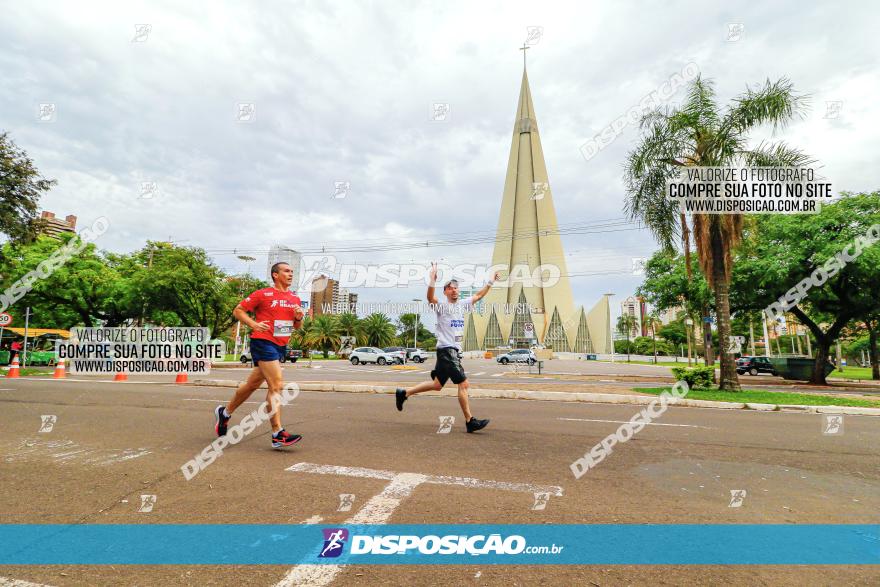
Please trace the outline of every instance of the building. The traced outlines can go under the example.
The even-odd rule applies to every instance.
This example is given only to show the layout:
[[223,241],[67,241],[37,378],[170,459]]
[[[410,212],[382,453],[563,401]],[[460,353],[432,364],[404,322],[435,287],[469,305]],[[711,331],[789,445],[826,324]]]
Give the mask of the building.
[[332,315],[337,296],[339,285],[338,281],[325,275],[321,275],[314,278],[311,283],[310,304],[310,311],[312,316],[318,316],[326,313]]
[[75,233],[77,218],[75,215],[67,215],[64,220],[56,218],[54,213],[49,211],[42,211],[40,216],[41,226],[39,232],[40,235],[44,235],[56,238],[62,233]]
[[680,313],[684,312],[684,308],[676,306],[663,311],[658,313],[658,317],[663,325],[667,325],[677,320]]
[[356,313],[357,294],[352,294],[347,288],[337,288],[333,299],[334,313],[344,313],[348,312],[352,313]]
[[325,275],[321,275],[313,279],[311,283],[310,306],[311,316],[317,316],[323,314],[340,314],[348,312],[356,313],[357,295],[344,288],[339,287],[339,281]]
[[[500,211],[492,264],[508,267],[511,277],[508,287],[495,285],[485,297],[482,310],[469,313],[465,322],[463,350],[487,349],[505,345],[524,347],[540,344],[561,352],[611,352],[610,306],[606,295],[588,312],[574,303],[538,128],[527,73],[524,66]],[[542,266],[558,268],[560,277],[551,285],[536,283],[525,275],[541,275],[535,270]],[[502,272],[502,280],[508,278],[508,272]]]
[[[648,313],[648,307],[646,301],[642,298],[635,296],[630,296],[621,303],[621,315],[626,315],[634,317],[635,321],[631,328],[630,334],[630,338],[649,335],[649,328],[645,319]],[[626,338],[624,334],[621,338]]]
[[268,254],[266,274],[268,282],[272,284],[271,269],[274,264],[280,262],[284,262],[290,265],[294,273],[294,277],[292,283],[295,288],[299,281],[301,270],[300,266],[302,254],[288,247],[279,244],[271,247]]

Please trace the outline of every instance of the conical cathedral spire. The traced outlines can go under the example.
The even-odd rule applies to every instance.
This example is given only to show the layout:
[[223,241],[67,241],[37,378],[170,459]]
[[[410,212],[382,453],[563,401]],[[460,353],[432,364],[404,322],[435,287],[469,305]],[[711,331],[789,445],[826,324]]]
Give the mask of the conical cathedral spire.
[[[502,280],[511,277],[509,287],[494,287],[486,297],[486,313],[472,315],[476,340],[465,341],[465,350],[512,344],[523,346],[536,342],[551,344],[555,350],[578,352],[605,352],[606,338],[605,333],[599,333],[600,346],[594,349],[590,334],[594,327],[596,314],[591,311],[589,316],[574,305],[567,267],[561,240],[528,77],[524,66],[509,155],[492,264],[508,267],[508,272],[502,272]],[[528,310],[503,310],[504,306],[515,308],[524,301]]]

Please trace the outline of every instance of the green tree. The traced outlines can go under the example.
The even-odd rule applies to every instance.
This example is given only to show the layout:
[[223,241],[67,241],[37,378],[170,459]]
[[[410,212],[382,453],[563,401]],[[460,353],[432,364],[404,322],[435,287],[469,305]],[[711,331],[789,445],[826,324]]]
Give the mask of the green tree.
[[[870,227],[880,223],[880,192],[858,194],[845,193],[836,202],[823,205],[820,213],[799,215],[760,215],[753,229],[748,229],[737,258],[738,269],[732,282],[733,297],[742,309],[761,311],[809,277],[818,269],[825,269],[827,263],[846,249],[849,256],[854,252],[853,245],[867,234]],[[832,346],[848,323],[875,315],[880,309],[880,299],[876,296],[877,285],[880,281],[880,244],[869,245],[862,239],[860,254],[831,275],[825,270],[826,281],[820,285],[810,285],[805,297],[788,311],[809,329],[815,344],[816,367],[809,382],[816,384],[825,384],[824,366]]]
[[306,331],[305,336],[310,348],[315,348],[322,351],[325,359],[328,358],[328,354],[330,350],[337,350],[340,345],[340,334],[341,330],[338,323],[337,317],[329,314],[322,314],[313,318],[310,322],[309,329]]
[[[405,313],[398,316],[397,327],[399,332],[398,337],[398,341],[401,346],[407,347],[411,347],[415,338],[419,346],[423,346],[434,337],[433,333],[426,328],[423,321],[420,316],[415,313]],[[416,331],[416,325],[418,325],[418,330],[417,337],[413,337]]]
[[394,340],[395,334],[395,329],[394,325],[387,316],[381,313],[374,313],[364,318],[361,322],[367,345],[378,347],[385,347],[391,345]]
[[234,322],[232,311],[241,300],[241,283],[236,280],[230,281],[227,275],[210,261],[203,249],[192,247],[180,247],[165,243],[150,243],[142,255],[148,256],[147,267],[135,276],[135,284],[144,303],[144,311],[147,316],[159,312],[168,312],[176,316],[181,325],[192,327],[199,326],[208,328],[212,336],[226,331]]
[[619,316],[616,324],[618,332],[626,336],[627,346],[627,362],[630,362],[630,348],[631,350],[630,341],[631,331],[638,325],[635,316],[628,314],[623,314]]
[[[624,177],[628,194],[626,208],[630,216],[641,221],[650,229],[664,249],[671,250],[681,230],[679,206],[666,197],[666,183],[686,166],[804,166],[811,162],[803,153],[782,143],[760,145],[753,149],[748,148],[749,132],[769,122],[775,127],[784,125],[803,112],[805,100],[795,94],[791,83],[784,78],[755,89],[749,88],[722,113],[715,101],[715,93],[711,82],[698,77],[690,85],[685,103],[680,107],[648,113],[642,120],[643,139],[627,157]],[[700,266],[714,292],[719,338],[726,341],[730,333],[730,311],[729,292],[733,253],[742,236],[743,216],[732,214],[694,214],[692,229]],[[738,391],[740,387],[733,356],[720,348],[721,369],[720,390]]]
[[43,178],[25,151],[17,147],[6,132],[1,132],[0,137],[0,233],[6,234],[13,243],[28,242],[34,239],[40,224],[37,216],[40,197],[57,183],[53,180]]
[[650,329],[651,333],[652,346],[654,361],[655,365],[657,361],[656,329],[663,324],[660,319],[654,312],[649,312],[644,318],[644,324]]
[[[123,299],[126,285],[120,275],[97,250],[93,243],[84,244],[71,234],[62,234],[57,238],[41,236],[29,243],[8,242],[3,245],[0,266],[3,292],[9,289],[27,292],[14,304],[23,310],[14,313],[16,325],[24,320],[24,307],[32,307],[31,325],[38,327],[61,328],[67,329],[78,325],[93,327],[100,320],[111,326],[118,326],[128,317]],[[54,269],[46,275],[37,268],[51,265]],[[21,279],[35,270],[34,278]],[[61,255],[62,250],[72,250],[70,255]],[[81,251],[73,252],[82,245]]]

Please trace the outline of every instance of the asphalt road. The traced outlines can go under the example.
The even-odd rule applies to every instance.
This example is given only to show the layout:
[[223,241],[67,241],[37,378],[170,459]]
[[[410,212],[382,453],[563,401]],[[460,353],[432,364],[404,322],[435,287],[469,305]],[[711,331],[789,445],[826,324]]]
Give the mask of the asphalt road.
[[[268,429],[264,425],[189,482],[184,479],[179,467],[213,439],[212,407],[229,397],[231,389],[165,384],[30,380],[0,381],[0,512],[7,523],[342,523],[352,514],[338,511],[340,493],[355,495],[354,510],[383,489],[383,480],[285,470],[298,463],[375,469],[564,488],[562,497],[552,497],[545,510],[535,511],[532,493],[491,488],[436,485],[419,485],[391,514],[389,523],[880,523],[880,417],[846,416],[843,435],[823,435],[821,415],[673,408],[577,481],[568,466],[635,413],[635,406],[486,399],[472,400],[475,415],[493,420],[481,434],[465,434],[457,403],[451,398],[420,396],[409,401],[403,414],[395,411],[391,395],[303,392],[283,414],[287,429],[305,435],[299,446],[281,451],[270,449]],[[450,566],[350,566],[334,577],[331,585],[787,585],[818,584],[871,585],[880,582],[877,567],[593,566],[568,567]],[[52,567],[3,567],[0,576],[45,585],[274,585],[291,576],[290,566]],[[451,434],[437,434],[439,417],[457,418]],[[140,495],[156,495],[154,510],[139,513]],[[747,490],[741,507],[730,507],[731,490]],[[51,432],[38,432],[44,415],[56,416]],[[235,419],[250,411],[263,398],[257,393]]]
[[[533,383],[570,390],[575,386],[586,383],[584,390],[589,392],[588,385],[595,385],[625,393],[636,387],[658,387],[670,385],[672,381],[669,367],[606,362],[563,360],[545,361],[542,373],[538,373],[537,367],[524,364],[502,365],[493,360],[479,359],[463,359],[463,365],[472,386],[509,384],[518,386]],[[405,371],[390,365],[352,365],[347,361],[338,360],[309,362],[301,360],[295,364],[284,364],[285,377],[295,381],[324,382],[330,381],[409,386],[428,379],[434,360],[419,364],[407,363]],[[816,393],[839,393],[867,395],[880,395],[880,386],[868,387],[821,387],[790,384],[777,377],[763,374],[756,376],[740,376],[742,387],[793,392]],[[207,376],[190,376],[191,379],[207,378],[234,381],[243,381],[252,368],[248,365],[233,365],[213,369]],[[174,380],[174,375],[132,375],[129,380],[168,383]],[[98,376],[74,375],[80,379],[107,381],[113,378],[108,375]]]

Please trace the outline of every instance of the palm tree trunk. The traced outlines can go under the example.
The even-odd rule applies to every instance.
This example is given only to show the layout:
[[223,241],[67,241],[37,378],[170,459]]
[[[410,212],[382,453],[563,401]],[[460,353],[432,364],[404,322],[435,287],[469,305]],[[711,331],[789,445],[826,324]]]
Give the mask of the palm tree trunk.
[[741,389],[736,371],[734,357],[726,351],[727,347],[723,342],[728,340],[731,332],[729,297],[729,281],[724,269],[724,244],[719,229],[714,224],[711,229],[711,253],[713,257],[712,272],[717,314],[718,330],[720,345],[720,378],[719,389],[725,391],[740,391]]
[[655,333],[653,325],[653,323],[651,328],[652,336],[653,356],[653,360],[654,364],[657,364],[657,357],[656,344]]
[[869,359],[872,366],[872,380],[880,380],[880,365],[878,365],[878,336],[877,327],[871,327],[873,326],[870,321],[866,321],[866,327],[868,328],[869,336]]

